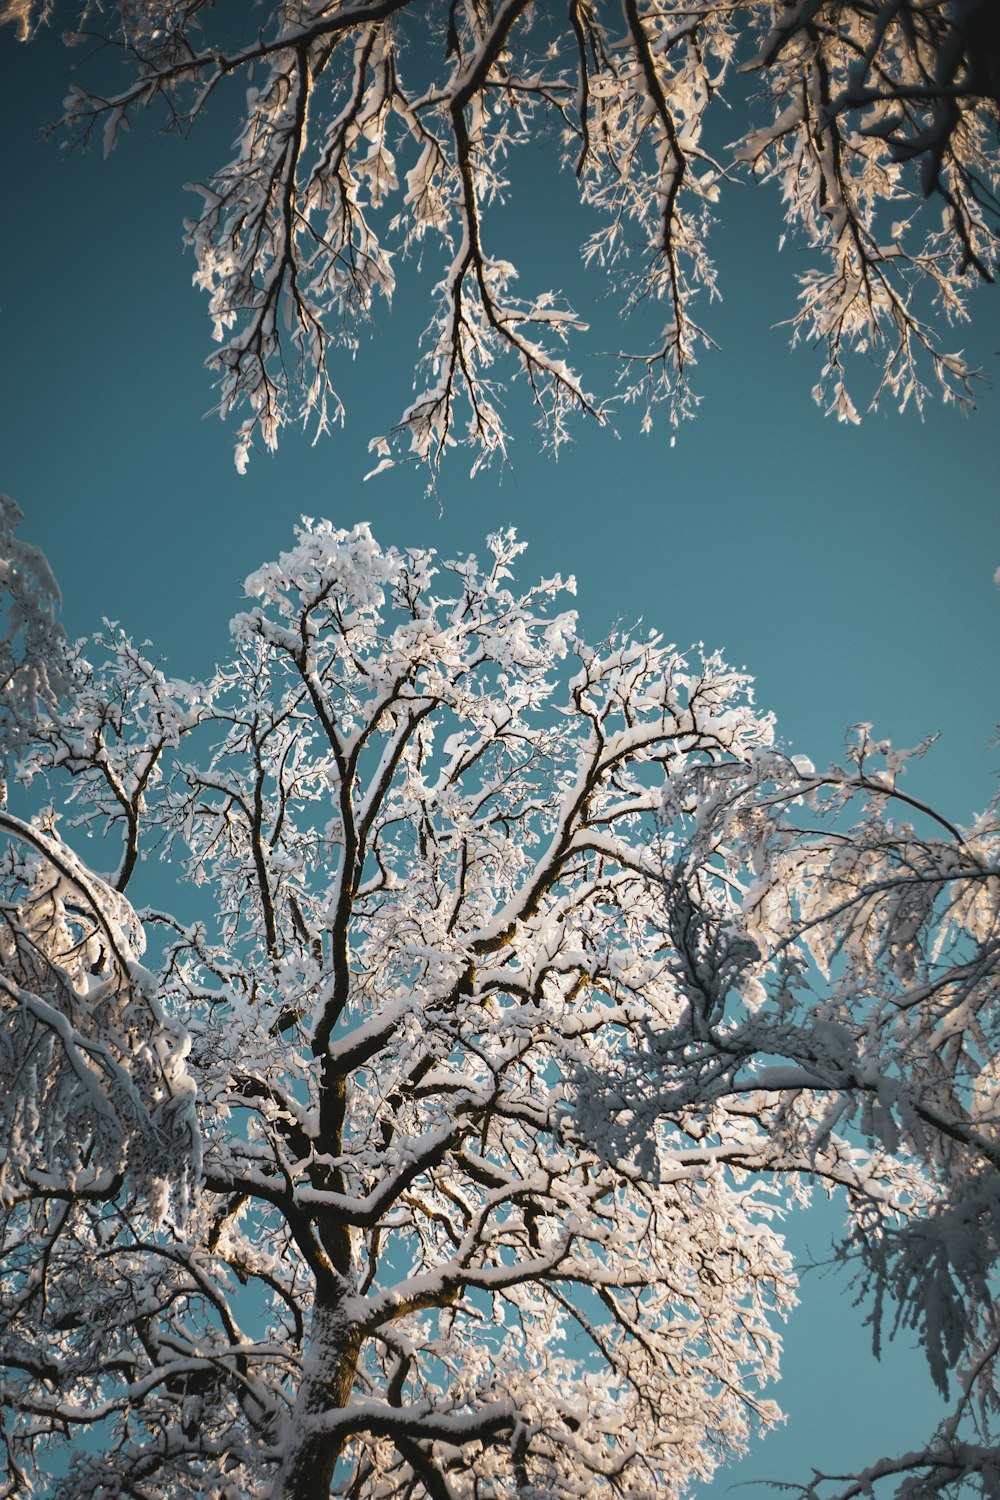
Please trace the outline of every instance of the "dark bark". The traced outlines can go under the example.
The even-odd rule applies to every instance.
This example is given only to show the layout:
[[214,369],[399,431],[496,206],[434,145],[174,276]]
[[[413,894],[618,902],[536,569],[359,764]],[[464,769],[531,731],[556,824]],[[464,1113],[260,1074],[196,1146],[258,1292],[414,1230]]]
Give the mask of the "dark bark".
[[353,1387],[361,1344],[360,1330],[346,1317],[343,1289],[318,1293],[312,1316],[301,1381],[290,1421],[286,1452],[273,1493],[274,1500],[321,1500],[329,1494],[335,1467],[346,1440],[340,1435],[311,1431],[311,1419],[347,1405]]

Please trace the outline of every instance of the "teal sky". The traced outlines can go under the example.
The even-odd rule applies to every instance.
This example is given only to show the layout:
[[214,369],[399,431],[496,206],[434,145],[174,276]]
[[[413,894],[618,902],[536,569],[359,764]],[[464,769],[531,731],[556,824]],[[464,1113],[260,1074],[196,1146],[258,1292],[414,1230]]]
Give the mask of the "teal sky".
[[[681,646],[702,640],[757,676],[759,703],[775,711],[782,741],[821,764],[838,755],[848,725],[865,719],[900,745],[939,731],[941,741],[911,773],[909,787],[961,822],[984,805],[994,790],[1000,635],[998,456],[1000,441],[1000,292],[986,287],[973,297],[974,321],[948,336],[984,370],[977,411],[967,418],[953,409],[877,413],[855,429],[823,417],[808,394],[820,371],[817,353],[789,348],[779,321],[791,315],[800,249],[776,250],[783,223],[774,194],[732,189],[716,244],[724,301],[703,314],[721,347],[694,372],[703,407],[672,447],[666,418],[644,439],[635,409],[619,411],[616,432],[581,424],[557,462],[538,452],[527,394],[520,381],[511,387],[512,466],[468,480],[469,457],[459,452],[429,497],[423,472],[403,466],[364,485],[368,437],[387,429],[406,404],[423,309],[403,293],[356,361],[338,372],[348,428],[314,448],[302,434],[287,431],[276,458],[258,452],[242,479],[232,465],[232,431],[211,414],[209,321],[181,243],[181,221],[195,202],[181,187],[221,163],[231,127],[222,110],[188,143],[135,132],[108,162],[40,140],[40,127],[59,113],[68,57],[50,37],[28,49],[0,37],[3,234],[0,249],[0,484],[25,510],[24,536],[45,548],[63,588],[67,628],[84,634],[108,616],[157,646],[180,677],[203,676],[223,654],[245,574],[286,545],[301,513],[348,525],[366,518],[382,541],[468,552],[500,525],[514,525],[530,545],[522,574],[576,573],[583,633],[597,638],[617,621],[661,627]],[[792,1420],[757,1456],[713,1487],[756,1476],[806,1480],[813,1464],[841,1471],[920,1439],[934,1401],[919,1355],[900,1347],[880,1370],[842,1281],[812,1277],[804,1285],[804,1311],[789,1331],[785,1381],[776,1393]],[[516,189],[495,230],[496,249],[523,262],[523,279],[599,303],[595,349],[625,340],[600,274],[583,276],[574,246],[571,190],[543,149],[514,164]],[[802,1236],[817,1256],[824,1254],[829,1218],[822,1214]],[[612,375],[598,355],[583,368],[587,385],[606,389]]]

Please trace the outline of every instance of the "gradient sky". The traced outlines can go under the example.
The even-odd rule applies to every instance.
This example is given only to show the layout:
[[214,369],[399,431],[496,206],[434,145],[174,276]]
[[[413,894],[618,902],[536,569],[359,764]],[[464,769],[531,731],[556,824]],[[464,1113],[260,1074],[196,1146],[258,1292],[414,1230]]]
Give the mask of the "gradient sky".
[[[468,480],[468,457],[458,454],[430,497],[422,473],[406,466],[363,485],[369,436],[387,429],[409,399],[413,347],[424,318],[403,296],[340,380],[348,428],[317,446],[289,431],[275,459],[258,453],[242,479],[232,465],[232,432],[210,413],[209,324],[181,243],[181,221],[196,203],[181,187],[219,165],[232,127],[223,112],[187,143],[136,131],[108,162],[40,140],[40,127],[58,114],[70,56],[50,37],[26,48],[0,37],[2,233],[0,247],[0,484],[25,510],[24,537],[44,547],[62,584],[67,628],[85,634],[107,616],[154,643],[179,677],[200,677],[222,656],[245,574],[286,545],[301,513],[348,525],[366,518],[384,543],[432,546],[446,554],[476,550],[489,530],[512,524],[530,545],[521,576],[575,572],[583,633],[598,638],[617,621],[662,627],[681,647],[700,640],[756,674],[760,704],[775,711],[782,742],[821,765],[839,754],[847,726],[863,720],[902,746],[939,731],[939,743],[909,774],[908,788],[962,822],[991,797],[1000,753],[991,743],[997,719],[1000,534],[997,463],[1000,434],[1000,292],[982,288],[973,299],[974,321],[950,335],[984,371],[978,410],[967,419],[954,409],[877,413],[855,429],[825,418],[809,398],[820,360],[811,350],[790,351],[779,322],[793,311],[797,249],[776,250],[783,224],[774,194],[733,188],[716,245],[725,300],[706,316],[722,350],[703,359],[695,379],[704,404],[671,449],[666,420],[644,439],[634,409],[619,413],[616,432],[583,425],[557,462],[538,452],[525,390],[511,389],[512,467]],[[755,1477],[806,1480],[813,1465],[842,1472],[925,1436],[935,1400],[920,1357],[901,1339],[879,1367],[843,1279],[810,1275],[788,1337],[784,1380],[776,1392],[790,1423],[712,1489]],[[543,150],[515,163],[517,190],[496,231],[495,248],[523,262],[523,280],[593,298],[615,344],[622,337],[599,274],[584,277],[573,245],[571,192]],[[822,1259],[835,1217],[824,1209],[796,1231],[797,1241]],[[591,388],[610,382],[597,360],[583,369]]]

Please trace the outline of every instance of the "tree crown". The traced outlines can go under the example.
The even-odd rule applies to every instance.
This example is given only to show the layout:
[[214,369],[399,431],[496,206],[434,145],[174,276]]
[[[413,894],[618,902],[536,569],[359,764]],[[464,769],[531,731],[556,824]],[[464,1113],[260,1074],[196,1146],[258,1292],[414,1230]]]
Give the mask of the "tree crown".
[[[881,373],[872,402],[922,403],[931,388],[965,403],[972,373],[961,354],[941,346],[929,309],[946,323],[962,317],[969,278],[991,278],[996,259],[996,139],[1000,35],[990,0],[815,0],[651,5],[625,0],[622,9],[575,0],[564,23],[538,14],[529,0],[461,5],[394,0],[361,7],[338,0],[280,3],[242,23],[198,0],[145,0],[104,9],[82,4],[73,43],[110,43],[126,70],[90,89],[75,83],[66,102],[67,126],[111,148],[142,107],[161,105],[169,128],[186,130],[233,78],[247,83],[235,157],[198,188],[202,207],[186,227],[199,285],[209,296],[222,415],[246,410],[237,434],[237,463],[243,468],[256,437],[273,449],[284,424],[300,420],[322,434],[344,414],[336,389],[335,350],[354,350],[380,299],[393,296],[399,261],[409,255],[438,268],[412,399],[393,431],[371,440],[381,468],[402,454],[436,466],[455,443],[469,445],[476,465],[506,451],[502,389],[512,371],[524,377],[548,440],[558,446],[575,411],[606,421],[618,401],[638,403],[644,427],[663,400],[675,421],[694,410],[689,370],[712,339],[702,306],[717,291],[708,238],[727,182],[748,174],[780,185],[786,227],[813,251],[790,328],[823,350],[816,399],[847,422],[859,419],[844,378],[848,351],[872,354]],[[613,275],[628,308],[663,308],[660,326],[618,354],[618,394],[591,394],[568,350],[587,323],[555,287],[516,293],[517,268],[491,247],[491,226],[508,198],[511,153],[546,131],[584,206],[582,259]],[[2,0],[0,15],[27,37],[53,13],[42,0]]]

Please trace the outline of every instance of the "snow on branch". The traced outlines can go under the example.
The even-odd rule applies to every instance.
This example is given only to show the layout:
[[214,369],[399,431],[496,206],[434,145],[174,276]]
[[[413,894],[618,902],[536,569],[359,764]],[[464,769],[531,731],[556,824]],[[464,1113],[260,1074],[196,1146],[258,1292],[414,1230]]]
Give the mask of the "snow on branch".
[[[997,810],[965,829],[932,812],[902,782],[908,758],[860,727],[846,764],[822,771],[775,748],[772,718],[754,707],[751,682],[716,653],[687,659],[655,632],[585,643],[558,574],[525,589],[515,581],[523,543],[499,530],[478,557],[381,546],[365,523],[346,530],[305,518],[284,553],[249,576],[229,656],[207,683],[184,683],[110,626],[95,645],[96,667],[74,654],[74,702],[51,708],[22,759],[76,826],[120,843],[125,855],[112,881],[88,872],[54,828],[5,815],[0,913],[3,1202],[0,1208],[0,1436],[23,1493],[76,1430],[58,1500],[95,1500],[141,1473],[148,1492],[404,1500],[412,1494],[672,1495],[711,1472],[780,1415],[765,1388],[778,1372],[781,1321],[796,1299],[780,1219],[817,1181],[848,1196],[847,1241],[880,1331],[891,1305],[923,1341],[935,1380],[963,1393],[938,1448],[872,1470],[940,1484],[987,1473],[996,1366],[995,1268],[1000,1251],[997,1128]],[[146,850],[198,919],[146,912],[153,957],[140,964],[145,933],[123,892],[141,888]],[[982,1443],[968,1433],[971,1402],[979,1402]]]
[[[21,1037],[19,1109],[40,1121],[11,1131],[27,1153],[5,1223],[5,1443],[19,1472],[42,1463],[45,1435],[91,1427],[62,1488],[67,1500],[95,1500],[115,1472],[145,1473],[152,1487],[316,1497],[344,1472],[360,1496],[470,1486],[571,1497],[587,1486],[635,1497],[710,1470],[778,1412],[760,1388],[777,1369],[776,1318],[793,1300],[791,1265],[768,1222],[769,1198],[736,1186],[711,1160],[681,1159],[655,1188],[626,1160],[609,1166],[574,1132],[567,1112],[579,1059],[610,1060],[646,1015],[674,1016],[678,1000],[661,952],[659,869],[646,857],[664,787],[694,775],[726,777],[771,741],[771,719],[753,708],[748,680],[715,656],[689,664],[658,636],[584,646],[558,575],[521,590],[513,580],[523,544],[498,531],[479,559],[381,547],[368,528],[304,521],[287,551],[247,579],[248,608],[233,620],[234,654],[207,684],[182,684],[118,632],[105,632],[92,667],[79,655],[74,710],[52,716],[24,764],[84,825],[133,849],[128,888],[141,884],[144,848],[200,890],[198,923],[150,914],[159,972],[140,972],[124,895],[82,870],[51,831],[13,828],[40,860],[9,913],[22,963],[38,962],[36,928],[45,917],[47,968],[7,984],[10,1037]],[[136,1141],[168,1143],[179,1165],[182,1117],[202,1143],[203,1175],[183,1221],[157,1220],[158,1189],[134,1172]],[[25,1059],[41,1035],[54,1062],[50,1083]],[[75,1159],[52,1153],[71,1105]],[[715,1264],[719,1223],[741,1248]]]
[[887,1330],[914,1329],[943,1397],[957,1386],[961,1399],[925,1446],[895,1458],[881,1458],[857,1476],[818,1474],[801,1493],[847,1500],[893,1478],[900,1496],[921,1492],[962,1494],[971,1483],[990,1494],[998,1449],[996,1270],[1000,1256],[1000,1137],[998,965],[1000,958],[1000,817],[996,801],[967,828],[958,826],[905,789],[906,764],[928,748],[900,752],[859,724],[845,763],[818,773],[808,761],[762,758],[687,809],[687,837],[677,841],[675,801],[659,845],[670,968],[686,1003],[680,1019],[648,1027],[641,1046],[622,1053],[604,1077],[586,1070],[580,1077],[579,1124],[608,1153],[637,1152],[653,1175],[656,1121],[714,1100],[725,1109],[744,1107],[762,1130],[761,1148],[798,1155],[804,1172],[848,1187],[852,1218],[839,1255],[855,1267],[859,1294],[869,1300],[876,1353]]
[[19,507],[8,497],[0,494],[0,606],[3,634],[0,644],[0,758],[20,751],[33,736],[46,712],[55,709],[70,689],[71,675],[68,646],[58,619],[60,593],[43,552],[13,535],[23,517]]
[[[781,238],[793,233],[810,252],[790,330],[822,350],[816,400],[847,422],[861,414],[846,385],[849,354],[873,354],[880,378],[869,403],[922,404],[932,390],[963,404],[971,400],[973,371],[942,331],[965,317],[969,285],[995,274],[1000,27],[992,0],[831,0],[795,5],[625,1],[623,9],[574,0],[564,21],[540,12],[530,3],[309,0],[266,7],[242,29],[200,0],[131,0],[97,8],[86,0],[70,42],[98,40],[102,68],[117,53],[123,71],[70,90],[64,123],[86,137],[100,132],[106,152],[145,106],[158,106],[168,127],[186,132],[232,79],[246,81],[235,156],[196,188],[202,206],[187,225],[197,284],[209,297],[221,415],[241,413],[235,457],[243,470],[255,441],[273,449],[287,423],[300,422],[320,437],[345,416],[334,372],[396,289],[399,263],[409,256],[437,269],[412,401],[372,442],[378,470],[407,457],[436,468],[453,445],[471,448],[474,467],[507,452],[507,422],[500,393],[519,374],[553,447],[566,439],[574,413],[606,422],[620,403],[639,403],[645,428],[662,402],[675,422],[695,409],[689,371],[712,341],[703,306],[717,294],[709,234],[724,217],[726,184],[748,175],[777,183],[783,199]],[[637,324],[601,394],[591,394],[579,371],[588,317],[568,305],[558,265],[540,288],[514,295],[517,268],[493,250],[495,224],[517,199],[517,151],[540,139],[579,194],[582,261],[600,270],[600,296],[612,279]],[[25,39],[49,18],[49,4],[2,0],[0,14]],[[655,307],[664,312],[651,337],[641,326]]]
[[168,1021],[156,996],[154,979],[139,963],[145,944],[142,928],[125,899],[88,871],[50,828],[28,824],[1,812],[3,899],[0,911],[0,987],[3,1017],[0,1039],[0,1123],[5,1147],[0,1179],[0,1196],[6,1210],[38,1200],[112,1199],[125,1190],[142,1198],[151,1220],[162,1220],[173,1194],[173,1211],[182,1221],[200,1169],[200,1137],[193,1109],[193,1085],[184,1066],[186,1038],[182,1029]]

